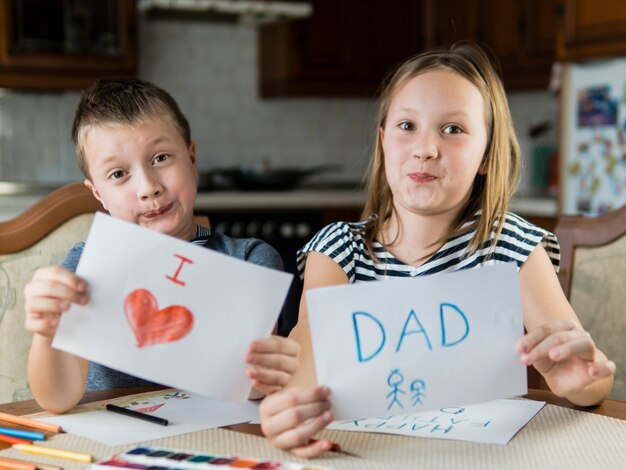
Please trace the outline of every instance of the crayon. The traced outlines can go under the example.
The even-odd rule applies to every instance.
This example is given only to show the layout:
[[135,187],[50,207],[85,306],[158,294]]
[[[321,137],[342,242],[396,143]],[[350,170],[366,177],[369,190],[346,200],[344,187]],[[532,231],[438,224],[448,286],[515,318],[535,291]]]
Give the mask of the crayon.
[[81,453],[63,450],[44,446],[24,444],[14,444],[12,447],[19,451],[37,454],[52,457],[54,457],[71,460],[88,463],[93,461],[92,455]]
[[127,416],[151,422],[165,426],[166,426],[170,423],[167,419],[154,416],[111,404],[108,404],[105,406],[106,410],[117,413]]
[[62,428],[60,426],[50,423],[43,422],[35,420],[20,416],[17,416],[2,412],[0,412],[0,420],[30,427],[43,430],[57,433],[62,432]]
[[43,433],[28,431],[21,430],[10,428],[0,427],[0,434],[11,436],[18,437],[30,440],[45,440],[45,436]]

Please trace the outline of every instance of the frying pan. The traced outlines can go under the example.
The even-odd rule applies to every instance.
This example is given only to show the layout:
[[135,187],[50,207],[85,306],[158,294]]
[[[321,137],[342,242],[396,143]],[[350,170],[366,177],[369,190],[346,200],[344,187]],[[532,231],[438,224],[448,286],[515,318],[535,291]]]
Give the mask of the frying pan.
[[216,169],[201,175],[199,185],[200,189],[211,189],[206,186],[230,186],[242,190],[285,190],[292,189],[298,185],[302,180],[310,176],[339,169],[340,165],[333,164],[317,165],[307,169],[292,167],[267,167],[241,166],[230,168]]

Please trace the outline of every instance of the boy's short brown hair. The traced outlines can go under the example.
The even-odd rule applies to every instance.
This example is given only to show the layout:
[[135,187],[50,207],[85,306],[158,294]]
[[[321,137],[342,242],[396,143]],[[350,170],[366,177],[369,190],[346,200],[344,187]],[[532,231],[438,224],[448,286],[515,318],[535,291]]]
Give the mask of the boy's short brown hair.
[[100,79],[84,91],[75,114],[72,130],[72,139],[75,149],[78,165],[86,178],[90,178],[82,142],[85,131],[91,126],[120,124],[130,126],[134,126],[154,117],[164,116],[170,119],[172,124],[177,128],[187,145],[191,144],[190,128],[187,120],[180,110],[175,100],[166,92],[154,84],[137,79],[127,78],[114,78],[112,79]]

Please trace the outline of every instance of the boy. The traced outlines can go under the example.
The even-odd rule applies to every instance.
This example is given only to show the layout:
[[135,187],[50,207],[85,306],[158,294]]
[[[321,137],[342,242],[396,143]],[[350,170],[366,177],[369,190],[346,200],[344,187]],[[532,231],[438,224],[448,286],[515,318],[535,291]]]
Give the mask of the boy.
[[[149,83],[134,79],[108,79],[98,81],[83,94],[74,119],[72,133],[78,164],[86,179],[84,183],[112,216],[239,258],[271,268],[282,269],[281,258],[274,249],[260,240],[248,239],[237,240],[212,232],[207,228],[194,224],[193,209],[196,193],[196,167],[195,144],[191,141],[189,124],[173,98],[163,90]],[[88,284],[74,273],[85,243],[79,243],[70,252],[60,267],[56,266],[39,269],[25,288],[25,328],[33,334],[28,363],[28,374],[32,392],[40,406],[55,413],[63,413],[77,404],[85,390],[94,390],[145,385],[150,383],[103,366],[50,347],[61,314],[67,311],[72,303],[83,305],[89,303]],[[258,392],[268,394],[281,389],[298,367],[298,344],[289,339],[273,336],[252,343],[246,358],[249,368],[247,374]]]

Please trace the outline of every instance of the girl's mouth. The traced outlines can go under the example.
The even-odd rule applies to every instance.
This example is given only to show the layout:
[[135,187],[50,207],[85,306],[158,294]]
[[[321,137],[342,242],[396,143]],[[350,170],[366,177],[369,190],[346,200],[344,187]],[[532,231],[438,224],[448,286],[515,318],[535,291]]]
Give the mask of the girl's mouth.
[[156,210],[150,211],[143,214],[143,217],[148,218],[152,218],[157,217],[167,212],[172,208],[173,204],[174,203],[171,203],[167,205],[160,208]]
[[417,183],[418,183],[422,184],[431,182],[437,179],[436,176],[426,173],[416,172],[418,173],[411,173],[408,175],[411,180]]

